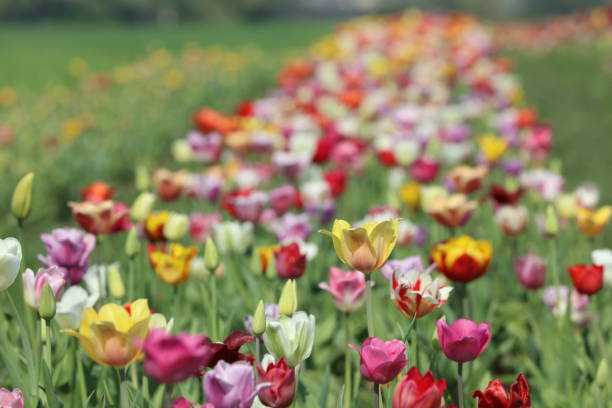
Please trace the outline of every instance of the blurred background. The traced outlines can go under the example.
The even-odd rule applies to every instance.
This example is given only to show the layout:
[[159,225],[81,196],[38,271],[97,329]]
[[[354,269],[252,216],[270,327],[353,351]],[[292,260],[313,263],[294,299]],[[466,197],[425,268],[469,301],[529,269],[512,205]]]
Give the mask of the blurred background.
[[168,147],[191,127],[190,116],[195,109],[204,105],[230,112],[243,99],[262,96],[275,85],[276,74],[287,60],[306,55],[309,46],[332,30],[337,23],[365,14],[398,12],[407,8],[474,13],[488,23],[499,40],[500,53],[510,58],[525,87],[527,104],[534,107],[555,130],[554,155],[564,159],[560,165],[572,186],[588,179],[602,186],[603,203],[612,202],[612,191],[606,188],[609,155],[612,150],[612,117],[609,113],[612,99],[612,14],[608,9],[590,10],[610,3],[600,0],[179,0],[0,0],[0,170],[4,176],[0,191],[0,230],[13,231],[7,211],[14,183],[28,170],[38,171],[36,193],[45,200],[36,200],[35,219],[42,229],[70,219],[66,201],[78,198],[79,189],[93,180],[104,180],[124,191],[123,201],[131,201],[134,167],[174,166]]

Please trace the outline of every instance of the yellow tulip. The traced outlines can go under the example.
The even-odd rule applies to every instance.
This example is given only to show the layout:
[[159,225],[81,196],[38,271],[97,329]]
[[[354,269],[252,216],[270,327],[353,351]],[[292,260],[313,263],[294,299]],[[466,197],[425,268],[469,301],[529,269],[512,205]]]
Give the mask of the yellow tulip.
[[402,187],[399,192],[400,199],[404,202],[404,204],[414,211],[416,211],[420,205],[421,193],[421,188],[419,182],[413,181],[409,182]]
[[398,219],[379,222],[369,222],[357,228],[352,228],[348,222],[343,220],[335,220],[331,232],[326,230],[318,231],[332,237],[334,248],[341,261],[352,268],[360,271],[366,274],[369,274],[380,268],[387,260],[396,245],[398,234]]
[[492,134],[485,134],[479,141],[479,145],[482,152],[486,158],[490,162],[495,162],[499,160],[503,155],[506,151],[508,147],[508,142],[505,140]]
[[175,285],[182,283],[188,280],[189,276],[191,262],[197,252],[196,248],[192,247],[185,247],[179,244],[173,243],[170,248],[170,253],[158,251],[151,253],[150,258],[158,277],[168,284]]
[[596,210],[592,210],[587,208],[581,207],[576,207],[576,220],[578,228],[585,234],[589,236],[595,236],[602,232],[609,222],[612,216],[612,206],[604,206]]
[[149,331],[149,322],[151,314],[146,299],[139,299],[132,303],[129,311],[117,304],[111,303],[105,305],[97,312],[91,307],[85,309],[79,331],[68,330],[62,332],[78,338],[86,354],[99,364],[120,368],[129,364],[141,356],[140,343],[146,339]]

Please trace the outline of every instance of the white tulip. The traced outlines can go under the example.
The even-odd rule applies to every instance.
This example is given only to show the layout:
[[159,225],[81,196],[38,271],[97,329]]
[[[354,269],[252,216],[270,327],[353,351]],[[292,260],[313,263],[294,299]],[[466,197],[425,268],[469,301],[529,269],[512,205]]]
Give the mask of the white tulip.
[[612,286],[612,249],[598,249],[593,251],[591,255],[593,263],[604,267],[604,281],[607,286]]
[[19,242],[16,238],[8,237],[10,238],[0,239],[0,291],[3,291],[9,288],[13,283],[18,275],[22,258],[22,250]]
[[310,356],[312,351],[315,335],[315,317],[302,311],[298,311],[290,317],[282,315],[276,320],[269,321],[264,335],[264,343],[267,349],[274,357],[279,358],[283,355],[290,366],[295,367]]
[[76,330],[80,325],[85,308],[92,307],[98,301],[98,294],[96,293],[89,295],[86,290],[79,286],[70,286],[63,294],[60,300],[56,305],[56,311],[55,320],[62,329],[67,329]]
[[253,239],[253,224],[249,222],[243,223],[232,221],[227,221],[215,225],[213,228],[214,241],[218,249],[221,253],[236,253],[241,254],[245,253],[252,243]]

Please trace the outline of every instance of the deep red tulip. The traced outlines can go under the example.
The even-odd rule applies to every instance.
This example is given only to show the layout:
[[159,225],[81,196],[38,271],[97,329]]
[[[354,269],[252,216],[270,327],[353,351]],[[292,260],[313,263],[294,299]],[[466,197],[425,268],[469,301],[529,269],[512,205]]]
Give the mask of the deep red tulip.
[[438,173],[439,167],[439,162],[429,158],[422,156],[413,161],[409,168],[411,176],[416,180],[422,183],[427,183],[432,181],[436,179]]
[[522,189],[518,188],[515,190],[509,190],[498,184],[491,184],[489,195],[497,205],[515,205],[520,201],[523,191]]
[[81,190],[81,196],[84,201],[88,201],[90,202],[97,203],[108,200],[112,200],[114,193],[114,189],[104,182],[96,181]]
[[282,247],[274,253],[277,274],[284,279],[299,279],[305,272],[307,260],[306,255],[302,253],[299,244],[294,242]]
[[337,197],[341,195],[345,191],[347,184],[347,179],[346,172],[342,169],[338,169],[334,170],[331,170],[324,173],[324,180],[328,183],[331,193],[333,197]]
[[259,383],[269,383],[271,385],[260,390],[258,394],[260,401],[270,408],[285,408],[291,405],[293,401],[295,393],[296,385],[295,373],[293,368],[289,367],[284,357],[282,357],[275,363],[271,363],[264,369],[258,365],[259,379]]
[[205,367],[212,368],[220,361],[224,361],[228,363],[233,363],[237,361],[247,361],[252,363],[254,360],[252,355],[243,354],[239,352],[240,348],[245,344],[254,340],[255,340],[255,337],[246,332],[240,331],[235,331],[226,338],[223,343],[209,343],[204,345],[210,352],[210,356],[208,360],[204,365]]
[[413,366],[400,381],[396,387],[393,395],[392,408],[439,408],[443,406],[443,393],[446,388],[446,383],[444,379],[435,380],[431,370],[421,376],[417,366]]
[[490,382],[484,392],[479,390],[474,391],[472,397],[479,399],[478,404],[478,408],[531,408],[530,392],[529,385],[523,374],[519,374],[517,381],[510,386],[510,391],[508,395],[501,381],[495,380]]
[[593,295],[601,289],[603,285],[603,281],[604,267],[599,265],[588,265],[578,264],[568,268],[568,272],[572,280],[574,286],[578,292],[588,295]]

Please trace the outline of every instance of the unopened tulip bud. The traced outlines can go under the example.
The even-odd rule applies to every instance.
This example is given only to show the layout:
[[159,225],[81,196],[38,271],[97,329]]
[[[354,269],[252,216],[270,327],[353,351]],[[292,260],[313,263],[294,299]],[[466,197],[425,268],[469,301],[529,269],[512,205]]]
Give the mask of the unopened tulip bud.
[[595,380],[595,384],[599,387],[603,389],[606,388],[608,380],[608,366],[606,358],[602,359],[598,367],[596,374]]
[[210,271],[216,271],[220,261],[218,251],[216,245],[212,239],[208,238],[205,245],[204,254],[204,261],[206,268]]
[[260,300],[257,307],[253,317],[252,325],[252,329],[253,333],[257,336],[261,336],[265,331],[266,327],[266,323],[265,306],[263,300]]
[[32,188],[34,176],[34,173],[30,172],[23,177],[16,185],[12,198],[11,207],[11,211],[13,215],[18,221],[20,224],[29,217],[31,211],[32,201]]
[[131,217],[137,221],[144,221],[148,216],[151,212],[156,201],[156,197],[153,193],[149,192],[142,192],[136,199],[133,203],[131,207],[130,212]]
[[132,227],[128,232],[125,244],[125,252],[129,258],[134,258],[140,251],[142,246],[140,240],[138,236],[138,232],[136,227]]
[[150,186],[150,178],[149,173],[146,167],[141,165],[136,167],[135,172],[135,182],[136,186],[139,191],[146,191]]
[[176,161],[180,163],[187,163],[193,159],[193,155],[192,150],[187,140],[180,139],[175,141],[172,145],[172,150],[173,156]]
[[210,272],[205,266],[204,261],[202,257],[194,257],[191,262],[190,267],[190,276],[196,279],[203,280],[210,276]]
[[40,317],[48,321],[50,321],[55,316],[56,312],[56,303],[51,286],[48,284],[46,284],[42,292],[39,305],[39,313]]
[[171,214],[164,226],[163,231],[164,237],[168,239],[173,241],[180,240],[186,233],[188,229],[189,221],[188,217],[184,214],[172,213]]
[[118,266],[113,264],[109,266],[108,279],[110,291],[111,294],[114,298],[121,299],[125,296],[125,288]]
[[555,237],[558,233],[558,222],[556,213],[553,207],[550,205],[547,207],[546,214],[545,229],[548,236]]
[[288,280],[285,284],[282,291],[279,301],[279,311],[282,315],[291,316],[296,312],[297,308],[297,289],[295,280]]

